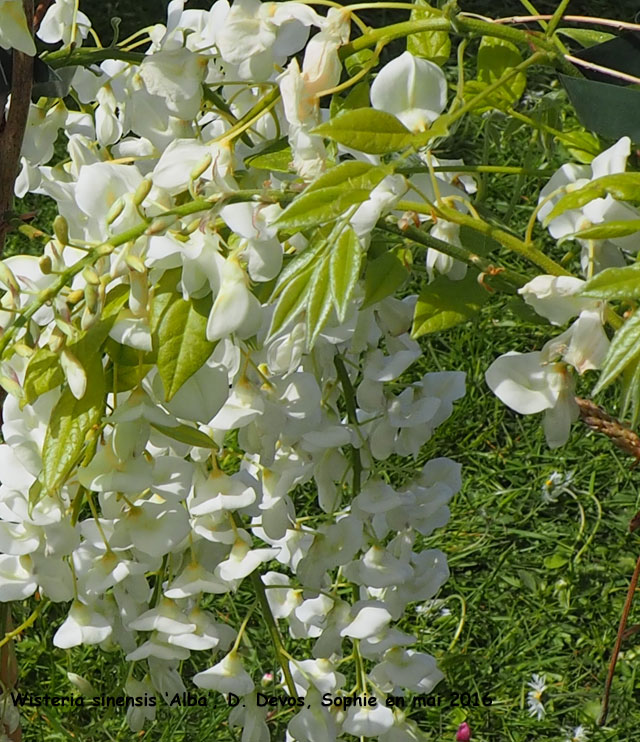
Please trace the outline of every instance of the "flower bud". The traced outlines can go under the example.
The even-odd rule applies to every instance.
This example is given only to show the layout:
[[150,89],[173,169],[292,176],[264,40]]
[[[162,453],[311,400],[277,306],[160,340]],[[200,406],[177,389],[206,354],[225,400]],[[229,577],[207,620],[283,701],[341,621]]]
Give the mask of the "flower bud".
[[80,289],[76,289],[78,290],[71,291],[68,295],[66,299],[66,304],[74,305],[78,303],[83,297],[85,293]]
[[86,284],[84,291],[84,297],[88,311],[94,313],[97,311],[99,303],[99,295],[97,287],[93,284]]
[[146,274],[146,268],[141,258],[135,255],[128,254],[125,258],[125,262],[128,267],[132,270],[138,273]]
[[118,198],[113,204],[109,210],[107,215],[106,221],[107,225],[111,225],[122,213],[125,207],[125,203],[123,198]]
[[165,231],[177,221],[177,216],[173,215],[168,215],[166,216],[162,216],[156,217],[146,231],[146,235],[153,235],[160,234]]
[[57,352],[63,347],[65,340],[65,336],[58,327],[54,327],[48,341],[48,346],[52,352]]
[[61,352],[60,361],[68,385],[74,397],[79,400],[82,399],[86,391],[87,383],[87,376],[83,367],[75,356],[69,350],[65,349]]
[[53,223],[53,228],[56,239],[63,245],[68,245],[69,243],[68,223],[65,217],[61,215],[57,215]]
[[455,738],[456,742],[469,742],[471,739],[471,729],[468,723],[466,722],[461,723],[457,731]]
[[74,685],[84,697],[92,698],[99,695],[97,691],[91,683],[87,679],[82,676],[72,672],[67,672],[67,676],[72,685]]
[[49,275],[52,271],[52,262],[51,258],[47,255],[42,255],[39,260],[39,268],[43,275]]
[[82,275],[86,283],[96,286],[100,285],[100,279],[94,268],[88,266],[83,270]]
[[19,285],[13,273],[4,262],[0,261],[0,283],[4,284],[10,291],[13,296],[17,295],[20,291]]
[[150,179],[146,178],[140,183],[135,192],[133,196],[133,203],[137,206],[141,205],[149,193],[153,185]]

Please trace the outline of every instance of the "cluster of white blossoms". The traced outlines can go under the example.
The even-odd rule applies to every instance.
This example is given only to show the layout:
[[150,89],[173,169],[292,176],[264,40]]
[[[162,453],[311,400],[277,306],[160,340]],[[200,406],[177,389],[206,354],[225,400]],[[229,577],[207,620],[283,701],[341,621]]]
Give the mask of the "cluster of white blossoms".
[[[52,643],[61,649],[89,645],[120,649],[132,665],[125,691],[132,696],[156,693],[165,700],[186,690],[185,683],[244,698],[229,718],[250,742],[270,739],[265,708],[257,706],[254,680],[243,665],[241,641],[246,625],[234,626],[214,615],[217,597],[236,592],[244,579],[251,579],[260,611],[270,625],[284,690],[308,701],[288,722],[287,740],[329,742],[347,734],[395,742],[422,738],[414,722],[385,704],[386,693],[427,692],[443,677],[432,656],[411,648],[417,640],[395,627],[409,604],[431,599],[449,575],[445,555],[437,549],[420,550],[421,538],[448,522],[448,502],[461,486],[459,465],[444,457],[428,461],[419,475],[400,486],[391,484],[383,464],[390,456],[415,457],[464,392],[464,373],[439,371],[405,383],[421,350],[410,334],[415,296],[366,302],[359,267],[376,222],[412,187],[402,176],[388,175],[329,228],[279,227],[290,188],[338,170],[336,157],[354,158],[360,172],[380,166],[381,158],[329,147],[313,130],[323,118],[317,95],[338,84],[342,69],[338,51],[350,36],[349,14],[333,8],[323,17],[304,4],[217,0],[210,10],[185,10],[182,0],[169,3],[167,23],[146,30],[152,42],[140,60],[111,59],[75,73],[71,86],[79,107],[71,111],[60,99],[32,103],[15,193],[41,193],[55,200],[60,215],[42,257],[14,256],[0,262],[2,350],[0,381],[5,389],[0,457],[0,602],[30,598],[70,604],[67,618],[56,629]],[[445,77],[436,65],[404,55],[378,74],[371,101],[419,132],[442,111],[446,101]],[[46,43],[81,44],[91,25],[72,0],[55,0],[38,33]],[[244,160],[281,133],[287,134],[295,173],[247,168]],[[16,0],[0,0],[0,44],[34,52]],[[304,274],[307,258],[318,275],[307,303],[293,299],[282,322],[268,295],[287,290]],[[344,710],[321,706],[321,695],[356,692],[376,697],[378,704]],[[186,680],[177,668],[196,651],[211,657],[209,668]],[[352,277],[331,255],[316,269],[328,241],[353,257]],[[137,731],[156,713],[151,705],[127,709],[129,724]],[[49,166],[60,131],[65,134],[68,158]],[[323,321],[308,327],[318,301]],[[282,92],[264,105],[265,89]],[[442,177],[441,188],[463,193]],[[304,50],[301,66],[292,55]]]
[[[486,372],[486,381],[494,393],[507,405],[522,415],[544,412],[543,427],[548,445],[553,448],[561,446],[568,440],[571,424],[580,416],[575,397],[575,371],[581,376],[585,371],[601,369],[611,344],[604,330],[605,301],[579,295],[586,282],[576,277],[539,275],[518,291],[536,313],[545,318],[553,325],[562,326],[572,319],[572,323],[564,332],[548,341],[541,350],[524,353],[512,351],[497,358]],[[594,158],[590,165],[564,164],[540,192],[538,218],[546,222],[551,236],[558,240],[567,239],[594,226],[625,222],[640,223],[640,212],[624,201],[615,199],[611,193],[590,200],[580,207],[566,209],[563,213],[553,217],[552,210],[564,195],[585,186],[592,180],[624,172],[630,152],[631,140],[625,137]],[[633,229],[621,229],[622,235],[598,239],[575,238],[580,246],[583,275],[588,279],[605,269],[627,265],[626,256],[637,254],[640,243]]]

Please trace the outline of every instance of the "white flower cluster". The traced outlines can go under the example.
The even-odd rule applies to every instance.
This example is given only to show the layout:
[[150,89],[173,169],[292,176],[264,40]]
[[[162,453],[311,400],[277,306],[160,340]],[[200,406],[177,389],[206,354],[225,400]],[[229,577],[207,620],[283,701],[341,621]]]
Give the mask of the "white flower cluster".
[[[605,306],[604,301],[578,296],[586,281],[568,276],[539,275],[519,290],[524,299],[540,315],[558,327],[577,317],[568,329],[545,344],[541,351],[523,353],[512,351],[497,358],[486,372],[486,383],[504,403],[521,414],[545,413],[543,425],[548,445],[553,448],[563,445],[569,437],[571,423],[578,419],[579,411],[574,399],[575,389],[574,371],[581,375],[588,370],[601,368],[609,348],[609,340],[604,330]],[[543,221],[563,195],[587,184],[594,179],[624,172],[631,145],[629,137],[623,137],[617,143],[594,158],[590,166],[565,163],[553,176],[540,193],[538,218]],[[549,232],[555,239],[565,239],[595,225],[639,220],[640,213],[628,204],[608,195],[593,199],[580,208],[567,209],[548,223]],[[631,235],[601,239],[580,239],[582,270],[587,279],[607,268],[626,265],[625,256],[639,251],[637,235]]]
[[[410,648],[417,640],[395,627],[409,604],[432,599],[449,574],[444,553],[420,548],[420,538],[448,522],[448,502],[460,487],[460,467],[445,457],[428,461],[418,476],[395,489],[381,464],[391,455],[414,457],[465,391],[462,372],[429,373],[412,384],[401,381],[421,350],[409,334],[415,297],[383,299],[363,309],[364,282],[355,280],[346,308],[332,308],[314,342],[310,344],[303,311],[273,334],[274,311],[264,290],[304,253],[310,235],[295,231],[281,236],[275,223],[283,208],[255,197],[255,185],[268,175],[272,190],[295,182],[295,176],[245,172],[242,163],[256,144],[275,138],[283,122],[298,175],[312,180],[328,166],[323,139],[310,132],[320,120],[317,93],[338,84],[341,68],[337,50],[349,37],[348,13],[334,8],[323,18],[304,4],[217,0],[210,10],[184,10],[182,0],[171,1],[166,25],[150,28],[151,46],[140,63],[110,60],[76,72],[72,85],[82,110],[68,110],[60,100],[32,104],[16,192],[45,194],[55,200],[60,216],[42,257],[16,256],[0,262],[0,281],[4,287],[0,324],[6,339],[0,381],[6,390],[0,451],[0,601],[24,600],[38,592],[40,599],[72,604],[53,641],[60,649],[93,644],[122,650],[134,667],[125,690],[133,695],[156,692],[165,699],[186,689],[177,667],[195,651],[210,652],[211,666],[191,679],[200,688],[244,696],[229,722],[244,727],[243,741],[269,740],[265,709],[257,707],[255,683],[242,664],[240,641],[244,628],[219,621],[208,608],[250,577],[277,644],[282,621],[292,639],[313,640],[310,656],[278,652],[287,693],[307,695],[307,705],[289,720],[287,740],[329,742],[347,734],[389,741],[419,739],[416,724],[384,704],[385,693],[429,692],[442,677],[432,656]],[[377,219],[410,186],[390,175],[346,221],[364,249]],[[39,31],[45,42],[81,43],[91,24],[68,0],[55,0]],[[417,100],[402,119],[420,130],[443,109],[446,90],[442,73],[431,64],[436,102]],[[348,683],[379,698],[378,706],[336,711],[317,702],[323,693],[349,693]],[[5,24],[18,3],[0,0],[0,43],[29,49],[22,26]],[[271,84],[279,84],[283,102],[259,113],[236,139],[231,134]],[[138,731],[156,710],[148,705],[127,710],[130,726]],[[67,136],[68,160],[48,166],[60,128]],[[350,678],[336,670],[348,646],[358,661]],[[373,104],[384,108],[390,81],[381,73]],[[286,60],[306,46],[302,67]],[[158,326],[171,327],[158,348]],[[311,26],[320,29],[307,45]]]

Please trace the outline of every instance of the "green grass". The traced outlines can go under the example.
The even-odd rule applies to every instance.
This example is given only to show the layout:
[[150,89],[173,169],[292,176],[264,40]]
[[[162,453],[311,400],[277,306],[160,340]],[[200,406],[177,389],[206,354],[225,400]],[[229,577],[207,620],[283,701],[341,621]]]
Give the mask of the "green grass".
[[[494,699],[490,707],[462,709],[445,704],[439,709],[408,710],[432,740],[453,740],[459,721],[468,719],[476,742],[564,741],[564,731],[583,723],[591,732],[593,742],[634,740],[640,724],[635,640],[626,640],[616,673],[607,728],[595,728],[608,663],[628,583],[640,546],[638,536],[628,533],[628,521],[640,508],[637,473],[631,468],[632,459],[617,451],[608,440],[575,423],[569,444],[553,452],[546,447],[538,416],[520,417],[501,404],[484,384],[484,371],[495,357],[508,350],[537,350],[558,331],[546,325],[517,323],[504,297],[494,297],[476,321],[422,341],[424,355],[411,372],[412,378],[433,370],[464,370],[467,374],[467,396],[457,403],[452,418],[439,429],[413,465],[391,474],[405,480],[429,458],[447,455],[463,464],[463,488],[451,504],[451,522],[421,544],[427,548],[442,548],[448,555],[452,575],[427,612],[408,612],[401,627],[419,638],[415,648],[435,654],[446,676],[435,692],[445,697],[466,692]],[[83,648],[64,651],[52,648],[52,636],[66,614],[65,606],[50,604],[17,644],[21,692],[74,694],[65,672],[81,673],[103,694],[121,693],[127,670],[122,653]],[[526,150],[532,167],[553,166],[569,158],[564,152],[549,157],[540,138],[533,140],[524,129],[505,131],[507,121],[500,116],[473,119],[460,128],[444,156],[464,157],[467,162],[521,164]],[[24,742],[132,740],[121,711],[39,708],[23,713]],[[208,710],[159,707],[157,720],[140,736],[153,742],[191,740],[238,741],[239,733],[226,727],[227,709],[211,694]],[[502,176],[488,179],[485,206],[505,218],[515,231],[522,231],[541,181]],[[243,651],[256,679],[271,669],[269,641],[258,612],[251,618]],[[237,626],[254,599],[247,583],[234,598],[211,598],[211,610]],[[546,717],[539,722],[527,713],[526,696],[532,673],[547,675]],[[138,27],[141,14],[157,12],[158,4],[103,3],[103,11],[123,14],[123,22]],[[550,503],[542,497],[543,485],[553,471],[574,474],[569,488]],[[480,0],[463,4],[467,10],[497,14],[522,13],[519,2],[495,4]],[[613,13],[608,3],[571,3],[570,12]],[[44,226],[51,217],[51,204],[37,200],[24,203],[24,211],[39,207],[38,223]],[[182,670],[186,679],[209,664],[207,653],[198,653]],[[272,739],[282,741],[287,712],[273,723]],[[628,3],[615,11],[619,18],[632,18],[636,3]],[[540,75],[535,87],[554,93],[552,79]],[[494,257],[523,271],[524,263],[502,253]],[[565,125],[574,125],[561,93],[557,92]],[[19,237],[11,241],[11,250],[37,249]],[[579,385],[585,396],[596,378],[592,372]],[[631,611],[630,624],[640,620],[640,605]],[[24,620],[30,609],[26,604],[18,610]],[[307,656],[298,642],[294,655]],[[91,3],[85,3],[88,14],[95,18]],[[549,3],[538,3],[540,11],[549,10]],[[613,398],[606,398],[609,409],[615,409]]]

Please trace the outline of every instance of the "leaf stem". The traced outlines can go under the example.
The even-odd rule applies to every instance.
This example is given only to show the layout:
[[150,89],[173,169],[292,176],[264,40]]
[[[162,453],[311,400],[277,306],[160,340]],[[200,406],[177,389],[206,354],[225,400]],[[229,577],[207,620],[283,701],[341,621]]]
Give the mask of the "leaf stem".
[[[261,609],[263,618],[272,641],[278,663],[282,670],[289,693],[293,697],[297,696],[296,688],[290,668],[281,634],[274,616],[272,612],[267,598],[265,586],[260,575],[255,569],[249,576]],[[242,518],[235,511],[232,515],[232,519],[237,528],[243,528]]]

